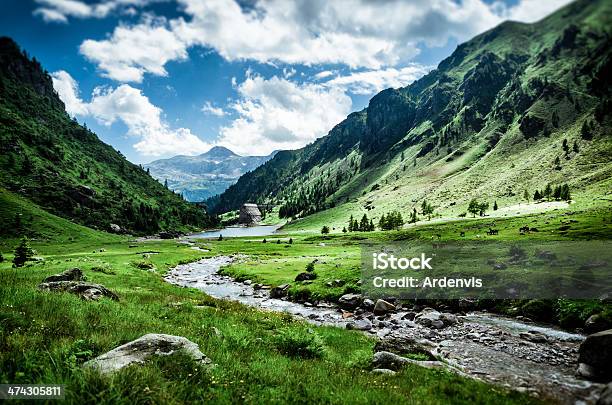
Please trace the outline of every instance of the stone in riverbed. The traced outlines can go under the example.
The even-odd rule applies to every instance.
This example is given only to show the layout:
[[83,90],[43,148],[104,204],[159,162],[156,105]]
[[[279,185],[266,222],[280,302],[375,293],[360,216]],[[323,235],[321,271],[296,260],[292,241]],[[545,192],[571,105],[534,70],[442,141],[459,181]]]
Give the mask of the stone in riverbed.
[[[578,362],[582,366],[578,368],[578,374],[591,379],[607,382],[612,380],[612,329],[589,335],[580,345]],[[584,367],[583,364],[589,367]]]
[[146,335],[120,346],[85,363],[84,367],[96,369],[103,374],[111,374],[124,368],[132,364],[143,364],[154,355],[161,355],[165,356],[174,354],[178,351],[182,351],[188,355],[194,360],[206,364],[211,362],[199,349],[197,344],[183,337],[171,335],[159,334],[146,334]]
[[366,331],[371,330],[373,325],[372,325],[371,321],[366,318],[362,319],[358,319],[348,323],[347,322],[346,329],[357,330]]
[[338,301],[338,305],[343,309],[351,310],[354,309],[360,305],[362,301],[362,296],[359,294],[346,294],[342,296],[341,296]]
[[396,306],[384,300],[380,299],[378,299],[375,304],[373,312],[378,315],[380,315],[388,313],[396,310]]
[[612,382],[611,382],[603,389],[596,405],[612,405]]
[[290,288],[290,284],[283,284],[278,286],[271,289],[270,292],[270,298],[282,298],[286,296],[289,288]]
[[375,304],[371,299],[364,299],[361,306],[362,306],[363,309],[367,310],[371,310],[374,308]]

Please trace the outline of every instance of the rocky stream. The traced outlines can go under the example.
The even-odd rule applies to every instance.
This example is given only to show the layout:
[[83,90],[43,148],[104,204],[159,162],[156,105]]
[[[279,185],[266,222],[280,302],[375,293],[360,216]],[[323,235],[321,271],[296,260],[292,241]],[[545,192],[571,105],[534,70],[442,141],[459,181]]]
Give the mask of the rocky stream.
[[229,256],[217,256],[192,263],[180,265],[170,270],[165,277],[166,282],[186,287],[196,288],[215,298],[233,300],[265,310],[283,311],[318,325],[328,325],[359,330],[379,338],[376,351],[384,353],[375,366],[379,371],[391,374],[395,364],[385,366],[385,360],[404,359],[391,353],[396,346],[410,347],[425,354],[431,360],[419,362],[426,366],[439,365],[455,372],[560,403],[595,403],[604,385],[578,377],[576,373],[579,346],[586,336],[566,332],[551,326],[537,324],[482,312],[469,312],[457,314],[445,313],[427,307],[417,312],[391,304],[387,306],[360,298],[357,294],[348,294],[340,299],[339,305],[324,302],[315,304],[290,302],[286,297],[274,298],[270,296],[283,296],[279,292],[251,282],[237,282],[230,277],[218,274],[219,269],[237,259]]

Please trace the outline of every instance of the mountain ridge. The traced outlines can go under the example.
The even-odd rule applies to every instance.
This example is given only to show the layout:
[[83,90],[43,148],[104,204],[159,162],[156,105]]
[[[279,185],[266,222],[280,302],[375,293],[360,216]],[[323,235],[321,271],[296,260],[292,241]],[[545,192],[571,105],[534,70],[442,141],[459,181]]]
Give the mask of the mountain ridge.
[[[26,198],[51,213],[89,227],[116,232],[118,225],[123,232],[152,233],[161,230],[174,230],[210,226],[214,221],[201,208],[186,202],[179,196],[166,189],[140,167],[127,161],[121,153],[103,142],[92,132],[69,117],[62,102],[53,87],[51,77],[36,59],[32,58],[9,37],[0,37],[0,165],[0,186],[9,192]],[[9,236],[20,231],[20,227],[11,227],[13,223],[24,223],[18,218],[2,218],[7,226],[1,231]]]
[[[609,137],[603,136],[609,124],[611,50],[610,45],[610,3],[605,1],[576,1],[534,24],[505,22],[460,45],[431,72],[404,88],[383,90],[372,98],[364,110],[352,113],[325,136],[300,150],[280,152],[271,160],[256,170],[243,176],[223,194],[208,202],[214,212],[232,211],[245,201],[270,202],[281,206],[285,217],[300,218],[329,209],[335,225],[346,221],[338,217],[368,212],[376,217],[388,209],[413,210],[426,198],[434,200],[438,210],[457,215],[465,209],[470,199],[475,197],[494,198],[508,202],[524,191],[569,178],[575,188],[582,189],[592,183],[583,180],[593,172],[586,166],[593,156],[599,161],[610,157]],[[565,149],[575,143],[580,152]],[[610,167],[606,164],[602,169],[609,173]],[[581,129],[588,125],[587,134]]]
[[214,146],[208,151],[202,154],[194,156],[188,156],[180,155],[165,159],[160,159],[144,165],[145,169],[149,170],[152,176],[163,183],[167,182],[169,188],[181,194],[189,201],[201,201],[225,191],[229,186],[235,183],[242,174],[253,170],[273,157],[276,152],[266,156],[240,156],[229,149],[221,146]]

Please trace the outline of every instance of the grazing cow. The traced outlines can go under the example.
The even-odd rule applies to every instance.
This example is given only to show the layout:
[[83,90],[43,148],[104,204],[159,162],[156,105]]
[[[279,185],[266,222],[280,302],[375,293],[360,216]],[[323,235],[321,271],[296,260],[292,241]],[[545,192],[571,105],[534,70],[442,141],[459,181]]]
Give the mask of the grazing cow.
[[460,232],[460,237],[465,237],[465,232],[463,231]]
[[486,233],[491,236],[492,235],[498,235],[499,231],[496,229],[489,228],[488,232]]

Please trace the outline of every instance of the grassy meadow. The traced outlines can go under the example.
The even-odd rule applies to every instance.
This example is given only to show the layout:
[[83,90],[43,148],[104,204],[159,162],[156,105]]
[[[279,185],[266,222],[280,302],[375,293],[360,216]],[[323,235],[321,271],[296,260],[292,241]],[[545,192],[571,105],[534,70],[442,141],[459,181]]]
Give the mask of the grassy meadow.
[[[0,269],[0,383],[65,383],[69,403],[180,403],[202,401],[225,403],[245,402],[340,403],[532,403],[534,399],[448,373],[410,366],[394,376],[376,376],[368,372],[374,341],[360,333],[331,327],[315,327],[281,314],[260,311],[235,303],[212,299],[197,290],[182,288],[165,283],[161,277],[168,268],[181,262],[196,260],[202,256],[239,250],[244,253],[280,257],[279,250],[289,245],[232,240],[205,242],[212,252],[204,253],[174,241],[136,242],[109,236],[105,241],[102,233],[99,240],[67,243],[32,242],[40,260],[17,269],[10,267],[11,256],[3,246],[5,259]],[[145,366],[129,367],[112,377],[104,377],[80,367],[83,362],[146,333],[165,333],[183,336],[197,343],[215,365],[207,369],[179,355],[168,358],[159,358]],[[71,294],[39,292],[36,287],[43,278],[72,267],[81,267],[89,281],[103,284],[120,295],[120,301],[86,302]],[[306,255],[315,254],[314,242],[296,238],[293,248]],[[333,247],[336,253],[343,254],[344,247]],[[291,266],[301,267],[301,263],[291,262]]]

